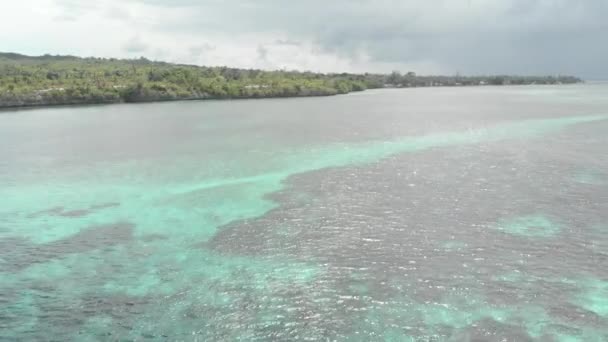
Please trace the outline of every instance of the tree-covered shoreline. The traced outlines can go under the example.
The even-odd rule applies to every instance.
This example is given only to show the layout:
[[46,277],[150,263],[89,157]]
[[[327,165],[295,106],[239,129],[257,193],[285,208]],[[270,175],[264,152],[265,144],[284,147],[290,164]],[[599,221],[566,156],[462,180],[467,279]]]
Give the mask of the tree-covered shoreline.
[[128,60],[108,58],[83,58],[71,56],[54,56],[48,55],[33,57],[12,53],[0,53],[0,108],[63,105],[99,104],[183,100],[263,98],[284,97],[328,96],[378,88],[446,86],[512,85],[539,84],[565,84],[582,82],[578,78],[569,76],[418,76],[414,72],[383,74],[359,74],[343,73],[327,74],[292,71],[269,71],[220,67],[207,67],[151,61],[144,58]]

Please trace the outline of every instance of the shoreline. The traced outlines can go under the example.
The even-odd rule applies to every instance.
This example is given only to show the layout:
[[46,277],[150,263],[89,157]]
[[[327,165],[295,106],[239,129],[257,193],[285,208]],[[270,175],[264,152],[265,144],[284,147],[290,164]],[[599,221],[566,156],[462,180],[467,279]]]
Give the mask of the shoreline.
[[582,78],[566,75],[478,75],[472,76],[450,75],[417,75],[413,70],[403,74],[397,70],[387,74],[325,73],[291,70],[264,70],[233,68],[224,66],[203,66],[176,64],[149,60],[143,57],[136,59],[125,59],[44,55],[34,56],[0,52],[0,110],[14,110],[22,108],[46,108],[58,106],[67,106],[180,101],[266,99],[330,96],[353,93],[371,89],[390,89],[413,88],[504,86],[525,85],[556,85],[582,83]]
[[230,101],[253,100],[276,99],[291,99],[317,97],[331,97],[335,96],[346,95],[364,91],[356,91],[343,94],[311,95],[274,96],[254,97],[212,97],[190,98],[160,99],[155,99],[139,101],[126,101],[104,102],[91,102],[69,103],[57,103],[35,104],[4,106],[0,103],[0,113],[3,111],[11,111],[33,109],[38,109],[64,107],[80,107],[97,106],[118,105],[141,104],[159,103],[178,102],[214,101]]
[[0,113],[14,111],[68,107],[80,107],[99,106],[129,104],[140,104],[159,103],[187,101],[230,101],[253,100],[276,99],[292,99],[318,97],[329,97],[359,93],[366,92],[370,90],[390,90],[413,89],[448,88],[474,88],[497,87],[506,87],[510,88],[514,87],[541,86],[552,87],[577,84],[592,84],[597,82],[580,82],[569,84],[523,84],[501,85],[489,85],[435,86],[405,87],[393,87],[373,88],[357,91],[351,91],[346,93],[330,94],[312,94],[300,95],[278,96],[258,96],[236,97],[209,97],[187,98],[161,99],[154,99],[135,101],[118,101],[106,102],[102,101],[94,102],[80,102],[50,103],[15,105],[6,105],[0,104]]

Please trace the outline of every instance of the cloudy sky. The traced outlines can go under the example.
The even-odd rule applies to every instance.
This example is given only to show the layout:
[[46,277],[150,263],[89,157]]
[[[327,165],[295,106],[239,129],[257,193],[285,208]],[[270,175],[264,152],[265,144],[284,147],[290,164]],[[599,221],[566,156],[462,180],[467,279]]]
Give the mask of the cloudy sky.
[[45,53],[108,57],[139,57],[185,63],[271,69],[281,68],[320,71],[386,72],[393,70],[423,73],[464,74],[573,74],[587,78],[608,79],[608,0],[300,0],[7,0],[0,0],[0,50],[36,55]]

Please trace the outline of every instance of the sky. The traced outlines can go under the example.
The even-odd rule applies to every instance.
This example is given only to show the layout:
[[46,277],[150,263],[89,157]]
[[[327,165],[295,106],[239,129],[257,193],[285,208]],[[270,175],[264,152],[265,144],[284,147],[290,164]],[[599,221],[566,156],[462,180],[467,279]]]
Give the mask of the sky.
[[202,65],[222,65],[246,68],[305,70],[327,72],[416,72],[420,74],[519,74],[534,75],[567,74],[592,79],[608,79],[608,0],[300,0],[11,0],[0,0],[0,51],[37,55],[49,53],[83,56],[133,58],[143,56],[155,60]]

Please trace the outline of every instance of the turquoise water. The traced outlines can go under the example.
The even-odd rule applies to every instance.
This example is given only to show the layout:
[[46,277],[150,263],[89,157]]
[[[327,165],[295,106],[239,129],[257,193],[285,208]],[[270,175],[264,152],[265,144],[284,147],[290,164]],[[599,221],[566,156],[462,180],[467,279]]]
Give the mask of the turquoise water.
[[[539,96],[533,87],[375,92],[330,98],[221,102],[198,102],[47,109],[0,114],[0,184],[0,302],[0,335],[6,339],[105,340],[387,340],[468,340],[480,335],[490,338],[600,341],[606,338],[608,275],[597,266],[605,259],[607,188],[602,181],[606,176],[605,129],[608,123],[608,105],[597,100],[584,102],[585,86],[563,88],[577,99],[568,103],[556,92]],[[546,286],[560,304],[530,295]],[[559,261],[577,252],[572,264]]]

